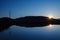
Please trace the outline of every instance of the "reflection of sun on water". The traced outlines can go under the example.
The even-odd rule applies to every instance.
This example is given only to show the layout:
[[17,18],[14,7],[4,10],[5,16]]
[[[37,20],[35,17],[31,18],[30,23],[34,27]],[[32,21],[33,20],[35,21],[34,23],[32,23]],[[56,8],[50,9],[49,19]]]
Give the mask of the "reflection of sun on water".
[[49,29],[53,29],[54,28],[52,24],[50,24],[46,27]]
[[[50,29],[54,28],[52,24],[50,24],[46,27]],[[49,21],[53,19],[53,16],[48,16]]]
[[50,24],[46,27],[48,31],[51,30],[49,31],[54,31],[55,30],[54,27],[55,29],[54,25]]
[[[53,17],[52,16],[48,16],[48,17],[50,21]],[[47,25],[50,27],[52,27],[52,24]]]
[[52,27],[52,24],[49,24],[49,27]]

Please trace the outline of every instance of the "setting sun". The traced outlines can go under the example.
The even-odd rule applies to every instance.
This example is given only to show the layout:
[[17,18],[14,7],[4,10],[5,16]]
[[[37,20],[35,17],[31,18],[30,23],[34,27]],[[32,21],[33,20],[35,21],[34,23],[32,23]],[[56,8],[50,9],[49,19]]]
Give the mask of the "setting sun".
[[50,19],[54,17],[50,16],[48,18]]

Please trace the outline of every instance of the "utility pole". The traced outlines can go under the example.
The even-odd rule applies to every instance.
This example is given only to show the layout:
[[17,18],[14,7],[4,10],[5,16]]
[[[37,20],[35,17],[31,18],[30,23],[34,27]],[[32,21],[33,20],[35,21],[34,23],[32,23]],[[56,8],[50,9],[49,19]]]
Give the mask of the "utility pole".
[[9,11],[9,16],[11,19],[11,11]]
[[[12,32],[10,28],[9,35],[9,40],[11,40],[12,34]],[[11,18],[11,11],[9,9],[9,18]]]

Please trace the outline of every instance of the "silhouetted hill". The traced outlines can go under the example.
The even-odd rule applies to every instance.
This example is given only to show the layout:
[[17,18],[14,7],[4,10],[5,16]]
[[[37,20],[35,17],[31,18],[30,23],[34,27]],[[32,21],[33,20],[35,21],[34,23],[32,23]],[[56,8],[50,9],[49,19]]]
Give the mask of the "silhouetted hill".
[[13,20],[7,17],[2,17],[4,18],[0,18],[0,31],[1,31],[8,28],[12,25],[11,22],[12,24],[11,20]]
[[25,16],[27,17],[22,17],[14,19],[13,19],[6,17],[0,18],[0,31],[2,31],[9,28],[11,25],[16,25],[22,27],[42,27],[46,26],[50,24],[55,25],[60,25],[60,20],[59,19],[55,19],[53,18],[49,19],[48,17],[42,16]]
[[16,25],[28,27],[42,27],[48,25],[49,23],[48,17],[42,16],[25,16],[27,17],[16,18],[15,21],[16,21],[15,24]]

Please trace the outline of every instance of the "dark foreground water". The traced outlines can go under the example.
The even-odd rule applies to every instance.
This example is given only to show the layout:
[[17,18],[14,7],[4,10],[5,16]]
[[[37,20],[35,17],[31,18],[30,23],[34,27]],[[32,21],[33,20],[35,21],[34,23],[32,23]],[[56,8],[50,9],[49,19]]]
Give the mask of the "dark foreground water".
[[2,32],[0,32],[0,40],[60,40],[60,26],[58,25],[52,25],[54,26],[49,25],[51,26],[41,27],[29,28],[22,27],[16,26],[11,26],[9,29]]

